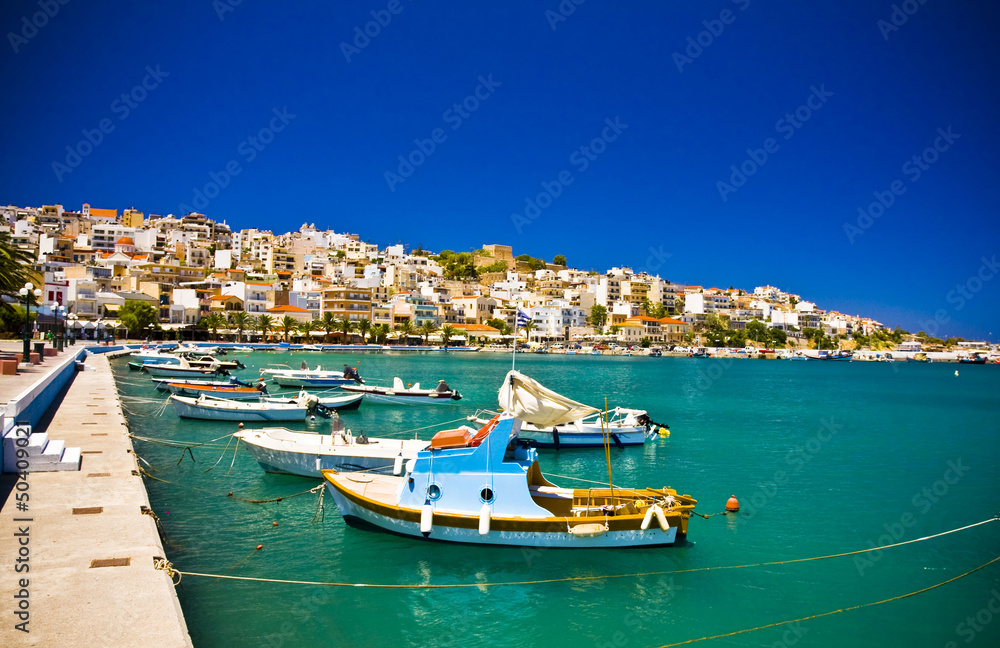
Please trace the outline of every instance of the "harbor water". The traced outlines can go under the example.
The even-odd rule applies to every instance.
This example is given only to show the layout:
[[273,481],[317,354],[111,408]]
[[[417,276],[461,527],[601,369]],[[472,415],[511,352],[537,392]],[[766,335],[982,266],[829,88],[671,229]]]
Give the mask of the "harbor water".
[[[162,523],[168,557],[176,569],[190,573],[372,586],[323,586],[185,575],[177,592],[196,647],[249,646],[660,646],[844,610],[834,614],[706,641],[699,646],[1000,646],[1000,562],[930,591],[882,604],[847,610],[933,586],[1000,557],[1000,522],[906,545],[838,558],[730,568],[824,556],[909,541],[992,518],[1000,511],[1000,370],[994,367],[912,363],[820,362],[589,356],[517,355],[517,368],[559,393],[592,405],[644,408],[655,421],[670,423],[670,438],[654,437],[643,446],[610,450],[615,485],[674,488],[698,499],[698,513],[719,514],[732,494],[741,502],[741,513],[692,519],[684,546],[651,549],[565,550],[471,546],[417,540],[346,526],[330,497],[306,492],[320,480],[264,473],[246,450],[226,435],[238,431],[235,423],[179,420],[144,373],[128,371],[126,358],[112,361],[136,451],[152,478],[145,478],[151,502]],[[511,364],[510,355],[479,353],[256,353],[235,356],[249,366],[234,375],[251,380],[265,364],[356,366],[369,384],[390,384],[394,376],[432,388],[441,378],[464,395],[453,405],[402,408],[367,404],[339,416],[347,428],[371,437],[426,438],[482,408],[496,409],[496,393]],[[584,487],[608,483],[603,450],[540,450],[541,471],[558,486]],[[329,419],[281,425],[297,430],[330,431]]]

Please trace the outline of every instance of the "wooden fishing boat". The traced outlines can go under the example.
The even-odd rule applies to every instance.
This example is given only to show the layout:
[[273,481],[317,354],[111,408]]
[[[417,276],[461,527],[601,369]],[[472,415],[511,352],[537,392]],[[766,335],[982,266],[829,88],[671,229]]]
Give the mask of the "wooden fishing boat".
[[452,404],[461,399],[461,394],[456,390],[449,387],[445,381],[440,381],[435,389],[421,389],[419,382],[408,388],[404,386],[402,380],[396,377],[391,388],[386,387],[363,385],[342,385],[341,389],[348,392],[365,395],[368,402],[379,404],[394,405],[437,405]]
[[428,447],[430,442],[426,440],[409,439],[368,438],[363,435],[355,436],[349,431],[335,431],[329,434],[317,434],[296,432],[283,428],[244,429],[234,435],[246,444],[254,458],[266,472],[298,475],[308,477],[321,477],[322,469],[333,469],[339,472],[363,471],[402,471],[403,462],[416,458],[418,452]]
[[466,427],[434,434],[430,447],[406,463],[402,476],[322,470],[326,485],[347,522],[412,537],[463,543],[547,547],[584,548],[674,545],[685,540],[695,500],[670,488],[626,488],[615,486],[579,489],[557,487],[542,476],[536,452],[518,437],[524,421],[541,428],[559,426],[597,411],[558,395],[516,371],[509,372],[497,400],[505,411],[478,431]]
[[284,365],[271,365],[260,370],[261,379],[269,378],[279,386],[296,388],[307,387],[335,387],[364,382],[352,367],[345,364],[344,371],[324,370],[321,365],[317,365],[315,369],[309,369],[304,360],[302,366],[297,370]]
[[217,365],[205,367],[193,367],[182,357],[178,357],[179,364],[165,365],[147,365],[142,368],[152,377],[188,377],[216,375],[228,375],[229,371]]
[[220,367],[227,370],[245,369],[246,367],[241,361],[237,360],[228,361],[220,360],[210,355],[201,355],[199,356],[183,356],[190,366],[195,367]]
[[203,394],[210,396],[232,400],[249,400],[258,401],[265,392],[259,388],[232,384],[211,385],[186,382],[167,382],[166,386],[168,391],[179,396],[197,397]]
[[257,387],[255,385],[242,381],[235,377],[230,376],[228,380],[201,380],[165,377],[161,378],[151,377],[151,381],[159,392],[170,392],[169,384],[173,383],[176,384],[206,386],[229,386],[234,385],[244,387]]

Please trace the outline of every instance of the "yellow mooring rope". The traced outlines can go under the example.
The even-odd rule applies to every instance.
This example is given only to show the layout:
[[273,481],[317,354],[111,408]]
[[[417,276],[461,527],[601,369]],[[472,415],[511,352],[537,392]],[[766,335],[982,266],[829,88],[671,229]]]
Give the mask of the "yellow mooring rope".
[[776,622],[752,628],[692,639],[660,646],[657,648],[668,648],[749,633],[778,626],[815,619],[855,610],[879,605],[921,594],[966,577],[1000,560],[999,556],[975,568],[957,576],[922,589],[874,602],[866,603],[790,620]]
[[[705,567],[674,570],[619,574],[581,576],[519,581],[485,582],[441,584],[402,584],[368,583],[324,582],[211,574],[173,570],[178,574],[211,578],[248,581],[333,587],[345,587],[388,589],[443,589],[474,588],[528,585],[644,577],[729,569],[737,569],[788,564],[829,559],[888,549],[936,538],[1000,520],[1000,516],[992,518],[951,530],[916,539],[878,547],[815,557],[725,566]],[[980,569],[1000,559],[998,558],[972,571]]]

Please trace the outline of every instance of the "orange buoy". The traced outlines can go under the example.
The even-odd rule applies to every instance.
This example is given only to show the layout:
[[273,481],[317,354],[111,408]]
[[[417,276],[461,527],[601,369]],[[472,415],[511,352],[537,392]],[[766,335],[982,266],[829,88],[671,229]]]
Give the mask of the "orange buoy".
[[261,550],[263,548],[263,544],[259,544],[258,546],[257,544],[256,550]]
[[241,429],[245,426],[244,425],[241,421],[238,425],[238,428]]
[[275,527],[279,526],[277,521],[273,521],[272,525]]
[[726,512],[739,512],[739,503],[734,494],[728,499],[726,506]]

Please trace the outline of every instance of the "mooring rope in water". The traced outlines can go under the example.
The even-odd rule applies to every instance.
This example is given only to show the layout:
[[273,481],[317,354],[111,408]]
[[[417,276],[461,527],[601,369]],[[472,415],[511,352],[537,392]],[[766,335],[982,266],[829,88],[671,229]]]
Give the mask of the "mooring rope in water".
[[739,635],[793,623],[801,622],[865,608],[880,605],[924,593],[961,579],[987,567],[1000,560],[999,556],[967,572],[930,586],[911,592],[878,601],[866,603],[799,618],[772,623],[756,627],[725,633],[702,637],[660,646],[657,648],[672,648],[678,646]]
[[580,576],[533,580],[442,584],[401,584],[367,583],[323,582],[212,574],[182,571],[177,572],[185,575],[235,580],[334,587],[349,587],[383,589],[446,589],[515,586],[569,582],[592,581],[667,575],[717,570],[737,569],[788,564],[829,559],[883,550],[941,537],[1000,520],[999,515],[979,522],[929,536],[903,542],[866,549],[814,557],[735,565],[619,574]]
[[283,500],[288,499],[309,493],[321,492],[325,485],[321,484],[320,485],[292,495],[278,497],[269,499],[261,500],[246,499],[233,495],[231,490],[226,497],[233,499],[249,503],[259,504],[262,503],[279,502]]

